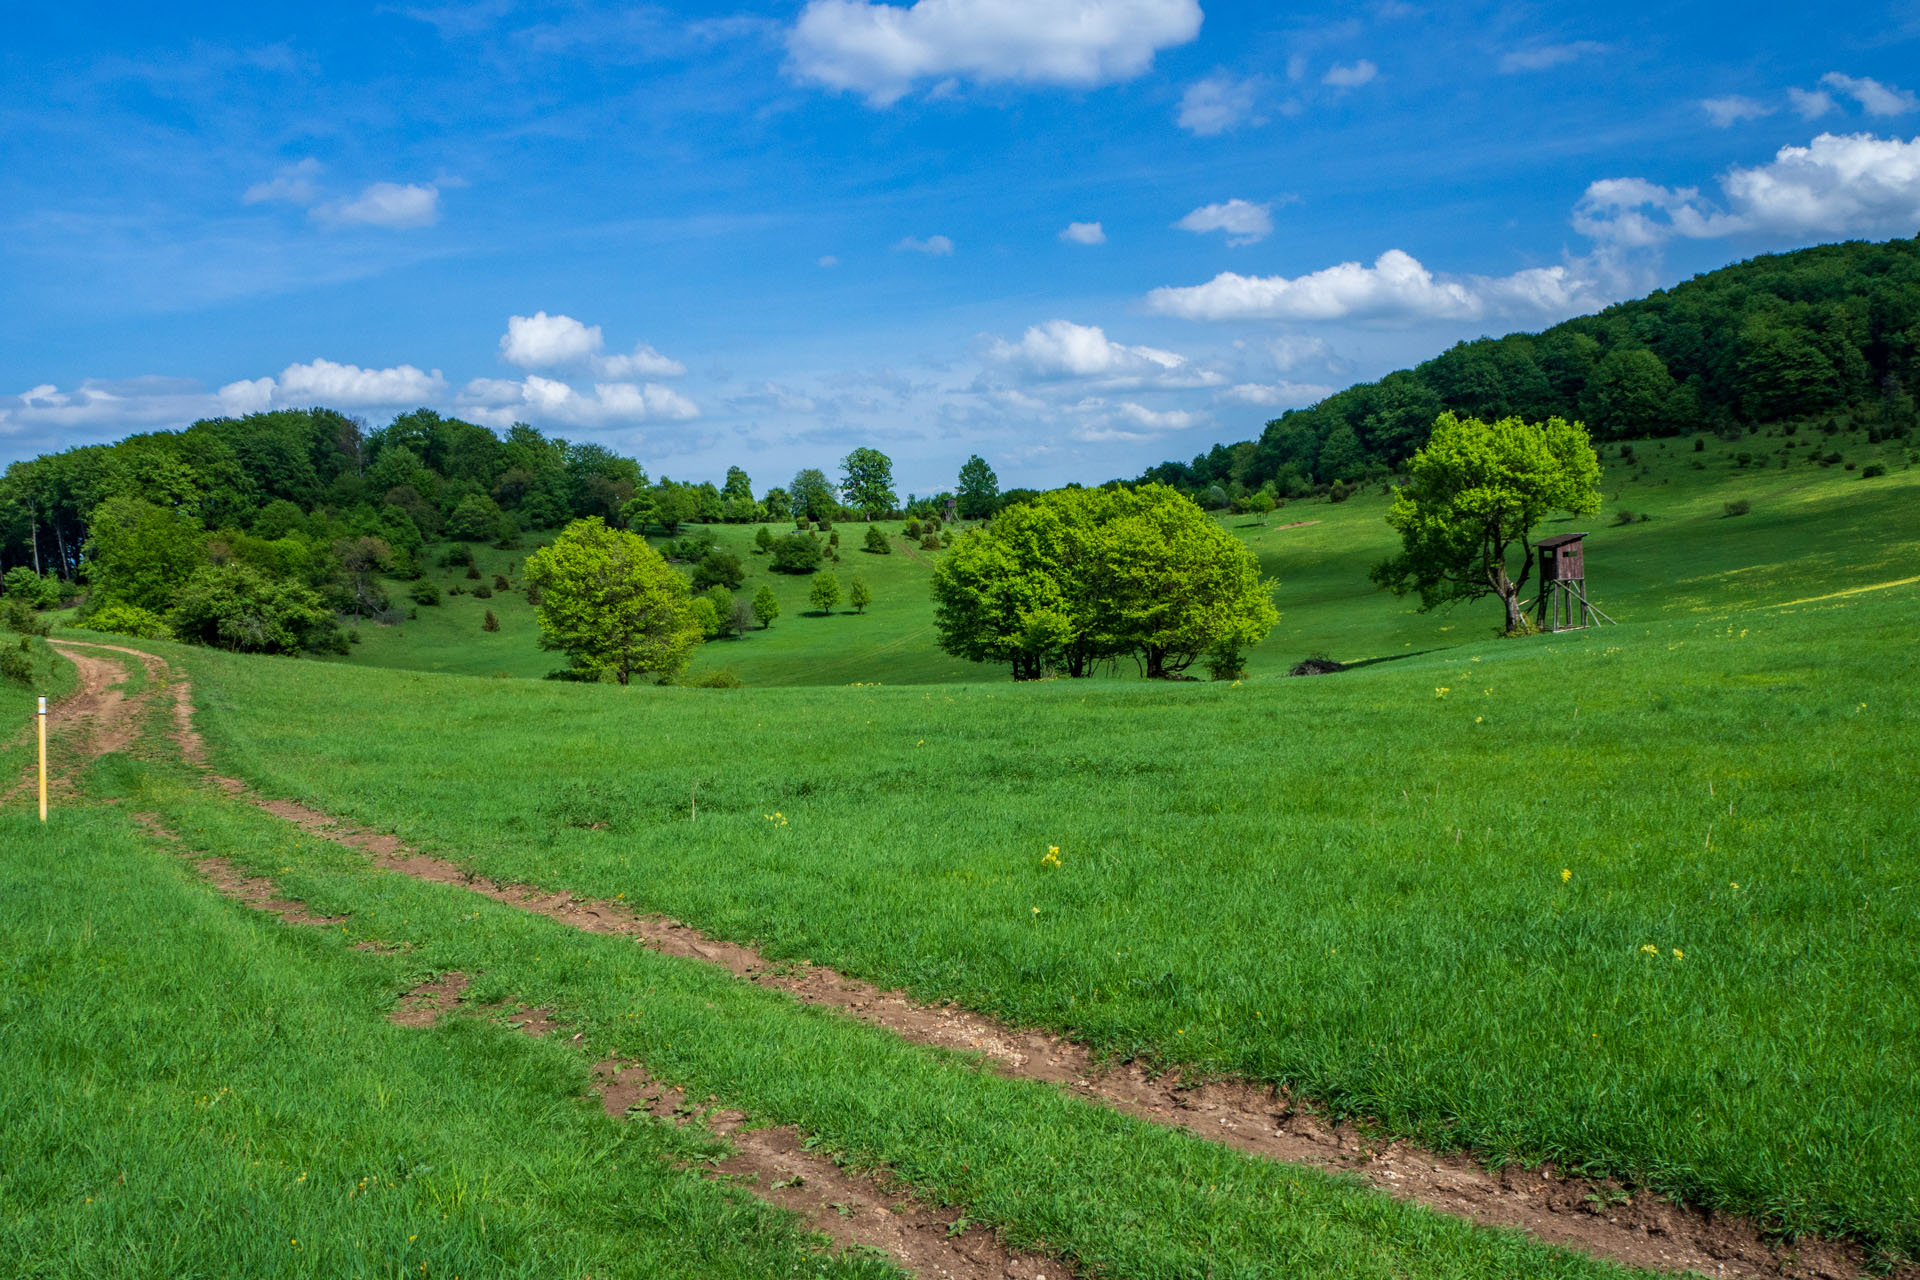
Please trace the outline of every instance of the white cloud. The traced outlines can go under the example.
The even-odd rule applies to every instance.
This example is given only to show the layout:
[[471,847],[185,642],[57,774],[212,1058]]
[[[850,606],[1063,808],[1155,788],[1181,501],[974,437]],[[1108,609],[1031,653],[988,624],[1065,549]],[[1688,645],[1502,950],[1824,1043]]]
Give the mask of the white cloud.
[[1058,234],[1058,238],[1064,242],[1092,246],[1106,243],[1107,237],[1100,222],[1072,222]]
[[1822,77],[1821,84],[1855,100],[1867,114],[1878,116],[1895,116],[1920,110],[1920,98],[1912,92],[1883,84],[1871,78],[1856,78],[1833,72]]
[[1837,109],[1837,105],[1829,94],[1822,91],[1809,91],[1791,87],[1788,91],[1791,107],[1804,119],[1811,120],[1820,118]]
[[1310,364],[1331,368],[1335,362],[1332,350],[1323,338],[1296,335],[1283,335],[1269,341],[1268,348],[1275,366],[1282,373]]
[[798,78],[834,89],[864,94],[873,106],[889,106],[922,82],[1026,83],[1087,87],[1129,79],[1147,70],[1157,51],[1193,40],[1203,19],[1198,0],[918,0],[908,7],[865,0],[810,0],[788,35],[789,68]]
[[234,412],[251,412],[274,406],[300,407],[316,405],[343,408],[415,406],[435,400],[445,392],[448,385],[438,369],[429,373],[407,364],[383,369],[373,369],[321,359],[288,365],[277,378],[267,377],[230,383],[220,389],[217,397]]
[[1130,346],[1111,341],[1100,326],[1084,326],[1062,319],[1054,319],[1028,328],[1018,344],[994,338],[987,351],[992,358],[1003,363],[1016,364],[1041,377],[1106,377],[1163,373],[1184,368],[1188,361],[1176,353],[1144,346]]
[[245,191],[242,198],[245,204],[282,201],[307,206],[318,200],[318,188],[315,181],[323,168],[318,161],[309,157],[291,165],[281,167],[273,178],[254,184]]
[[1375,79],[1378,73],[1378,67],[1370,60],[1362,59],[1351,65],[1334,65],[1322,77],[1323,84],[1339,88],[1352,88],[1364,85]]
[[1654,245],[1675,237],[1701,239],[1743,234],[1788,237],[1913,233],[1920,225],[1920,136],[1908,141],[1865,134],[1841,135],[1822,133],[1808,145],[1782,147],[1770,163],[1749,168],[1735,167],[1720,179],[1726,207],[1720,208],[1703,199],[1696,188],[1668,188],[1640,179],[1611,179],[1591,184],[1575,211],[1574,226],[1583,233],[1604,242],[1626,246]]
[[1438,277],[1410,255],[1397,249],[1382,253],[1372,267],[1351,261],[1298,277],[1253,277],[1225,271],[1203,285],[1154,289],[1146,299],[1151,310],[1184,318],[1210,321],[1269,319],[1304,321],[1362,321],[1390,324],[1438,320],[1472,320],[1494,313],[1567,315],[1599,303],[1594,283],[1566,266],[1527,269],[1506,277]]
[[947,236],[937,234],[921,240],[912,236],[904,237],[893,246],[896,251],[923,253],[932,256],[950,256],[954,251],[954,242]]
[[518,420],[534,420],[536,424],[595,428],[662,419],[683,420],[699,416],[698,405],[679,392],[655,383],[635,384],[627,381],[595,382],[590,395],[563,381],[531,373],[522,380],[474,379],[461,390],[462,410],[486,424],[501,427]]
[[1333,393],[1334,387],[1318,384],[1295,383],[1287,379],[1273,384],[1251,383],[1235,384],[1216,393],[1216,399],[1261,408],[1288,408],[1303,407],[1315,403]]
[[602,355],[604,336],[600,325],[588,326],[565,314],[551,315],[539,310],[532,316],[512,316],[498,346],[504,361],[525,369],[588,368],[601,377],[615,379],[634,377],[675,377],[686,373],[684,364],[665,356],[646,343],[638,344],[630,354]]
[[1716,127],[1725,128],[1742,121],[1761,118],[1773,114],[1773,109],[1751,98],[1740,95],[1729,95],[1721,97],[1702,100],[1700,104]]
[[1215,136],[1247,122],[1260,123],[1255,117],[1256,102],[1263,82],[1261,77],[1236,78],[1222,70],[1189,85],[1183,94],[1176,119],[1178,126],[1198,136]]
[[1122,402],[1113,406],[1098,398],[1088,398],[1071,407],[1073,411],[1086,416],[1071,432],[1075,440],[1091,443],[1129,442],[1150,440],[1172,432],[1190,429],[1209,420],[1206,415],[1184,410],[1156,411],[1133,402]]
[[432,225],[439,217],[439,190],[432,184],[398,184],[390,182],[377,182],[365,187],[357,197],[317,206],[312,210],[313,216],[322,223],[334,226],[363,225],[402,229]]
[[834,255],[823,255],[817,261],[817,265],[822,268],[832,268],[840,265],[840,259]]
[[1271,204],[1256,204],[1234,197],[1224,203],[1211,204],[1194,210],[1175,223],[1174,227],[1200,234],[1221,231],[1227,233],[1229,245],[1243,245],[1256,242],[1272,232]]
[[1577,41],[1568,43],[1544,45],[1510,51],[1500,58],[1497,69],[1504,74],[1511,74],[1544,70],[1577,60],[1582,57],[1607,51],[1606,45],[1591,41]]

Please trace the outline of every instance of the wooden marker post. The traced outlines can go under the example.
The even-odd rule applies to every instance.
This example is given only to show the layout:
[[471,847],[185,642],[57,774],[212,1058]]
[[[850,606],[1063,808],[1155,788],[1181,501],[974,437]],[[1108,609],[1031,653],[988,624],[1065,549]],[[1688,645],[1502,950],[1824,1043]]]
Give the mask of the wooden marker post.
[[47,699],[41,695],[38,699],[37,719],[38,731],[39,801],[39,818],[42,823],[46,823],[48,810],[47,753],[46,747]]

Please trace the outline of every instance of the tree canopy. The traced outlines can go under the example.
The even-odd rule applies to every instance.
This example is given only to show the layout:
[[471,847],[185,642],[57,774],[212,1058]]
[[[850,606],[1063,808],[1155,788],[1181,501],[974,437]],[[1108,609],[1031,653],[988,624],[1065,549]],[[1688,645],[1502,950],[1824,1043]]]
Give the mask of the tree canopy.
[[525,581],[540,592],[538,615],[542,647],[567,652],[575,670],[595,674],[610,673],[624,686],[635,674],[677,675],[705,633],[693,607],[690,586],[644,539],[630,532],[609,528],[601,518],[592,517],[570,524],[550,546],[533,552],[525,564]]
[[1397,488],[1387,519],[1402,537],[1402,550],[1372,570],[1374,581],[1399,593],[1418,592],[1423,611],[1451,602],[1496,596],[1502,601],[1508,633],[1525,629],[1519,596],[1534,565],[1530,538],[1539,521],[1555,511],[1584,516],[1600,510],[1599,463],[1584,426],[1557,418],[1533,425],[1513,416],[1491,423],[1447,413],[1438,418],[1428,444],[1411,459],[1408,484]]
[[868,446],[853,449],[842,461],[841,495],[847,504],[869,520],[892,510],[898,503],[893,481],[891,460],[883,453]]
[[1137,489],[1057,490],[1002,510],[987,527],[966,532],[934,570],[935,627],[940,644],[949,653],[975,661],[1007,663],[1016,679],[1032,679],[1057,671],[1076,677],[1089,675],[1100,662],[1133,654],[1150,677],[1177,676],[1209,649],[1257,644],[1278,617],[1253,554],[1181,495],[1167,486],[1145,485]]

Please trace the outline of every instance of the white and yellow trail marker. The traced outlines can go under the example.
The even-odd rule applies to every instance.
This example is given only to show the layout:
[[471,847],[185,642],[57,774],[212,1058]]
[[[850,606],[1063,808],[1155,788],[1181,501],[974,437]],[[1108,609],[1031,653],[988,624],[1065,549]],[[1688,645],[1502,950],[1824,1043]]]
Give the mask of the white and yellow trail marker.
[[38,782],[39,818],[42,823],[47,821],[48,807],[47,747],[46,741],[47,699],[41,695],[38,699],[37,717],[38,733]]

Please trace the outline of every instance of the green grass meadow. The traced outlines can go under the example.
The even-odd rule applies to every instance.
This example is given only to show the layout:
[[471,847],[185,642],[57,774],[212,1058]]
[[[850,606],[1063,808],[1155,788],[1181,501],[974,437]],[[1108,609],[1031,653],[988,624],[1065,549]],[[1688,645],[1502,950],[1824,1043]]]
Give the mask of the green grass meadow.
[[[1394,1135],[1627,1180],[1796,1232],[1848,1236],[1891,1258],[1920,1258],[1920,739],[1914,639],[1920,604],[1920,482],[1900,446],[1800,430],[1607,447],[1604,512],[1541,530],[1588,529],[1589,593],[1620,625],[1507,641],[1492,601],[1424,615],[1365,578],[1393,543],[1378,491],[1222,519],[1276,578],[1281,620],[1240,681],[1144,682],[1131,672],[1019,684],[934,648],[925,551],[868,556],[850,524],[835,573],[873,588],[867,614],[809,615],[805,579],[770,574],[747,525],[714,531],[783,602],[773,629],[702,646],[692,671],[735,671],[743,690],[541,682],[564,658],[539,650],[514,551],[475,548],[492,600],[452,597],[322,663],[145,644],[191,672],[201,727],[222,771],[399,836],[483,874],[656,909],[718,935],[1079,1038],[1109,1056],[1284,1085]],[[23,1274],[473,1274],[883,1275],[874,1258],[827,1258],[783,1218],[674,1168],[707,1139],[640,1121],[617,1126],[580,1097],[589,1057],[614,1049],[815,1141],[1104,1276],[1605,1276],[1609,1269],[1102,1111],[683,961],[392,874],[213,792],[159,749],[95,766],[84,806],[45,831],[0,812],[0,917],[21,1086],[0,1095],[0,1200],[27,1207],[0,1225],[0,1252],[36,1260]],[[576,1050],[467,1019],[428,1033],[388,1027],[384,1010],[422,976],[460,968],[479,997],[546,1004],[584,1033]],[[124,814],[158,811],[194,849],[230,857],[345,925],[298,930],[223,902]],[[1335,676],[1283,676],[1313,652],[1356,665]],[[409,1172],[374,1200],[344,1193],[385,1169]],[[204,1241],[167,1225],[197,1211],[221,1223]],[[1884,476],[1803,461],[1833,451]],[[333,1240],[324,1262],[287,1242]]]
[[[1628,1177],[1704,1204],[1764,1215],[1789,1230],[1846,1234],[1910,1253],[1920,1247],[1920,1177],[1903,1154],[1920,1146],[1920,926],[1915,919],[1913,633],[1920,583],[1905,582],[1920,542],[1910,470],[1867,481],[1839,469],[1694,471],[1686,442],[1671,442],[1672,474],[1623,487],[1619,504],[1656,518],[1616,529],[1597,521],[1588,560],[1596,597],[1623,625],[1516,642],[1487,637],[1490,608],[1421,617],[1387,596],[1360,601],[1410,628],[1368,647],[1346,601],[1296,602],[1294,593],[1364,581],[1367,545],[1338,546],[1336,523],[1368,514],[1363,500],[1308,506],[1323,524],[1250,537],[1330,537],[1317,554],[1273,551],[1292,640],[1268,641],[1275,653],[1389,658],[1334,677],[1191,685],[1103,680],[896,687],[882,664],[858,687],[709,690],[507,684],[185,652],[222,757],[263,786],[384,827],[483,872],[654,907],[722,935],[1072,1034],[1116,1055],[1285,1083],[1422,1140]],[[1751,514],[1729,518],[1723,503],[1750,494]]]

